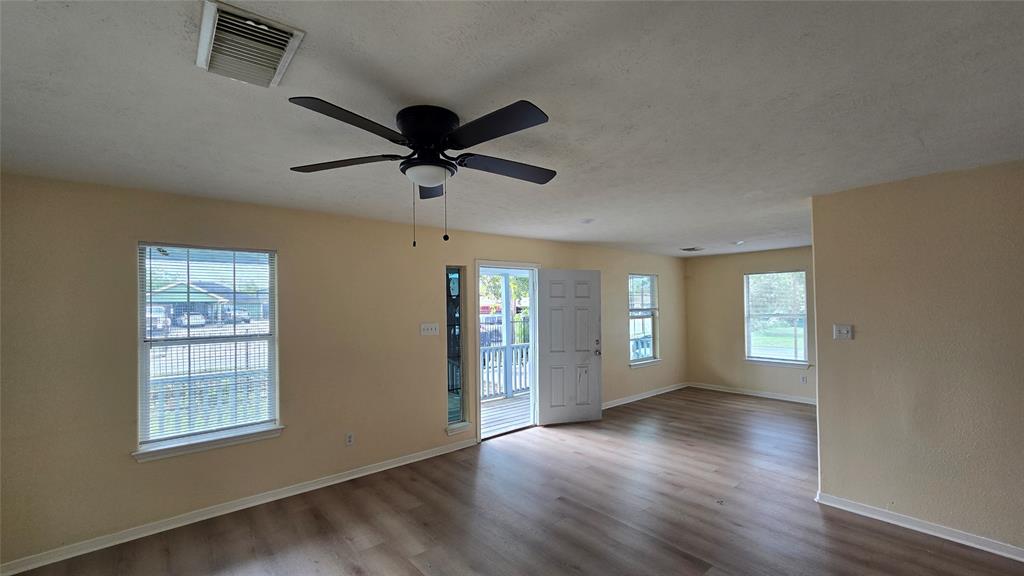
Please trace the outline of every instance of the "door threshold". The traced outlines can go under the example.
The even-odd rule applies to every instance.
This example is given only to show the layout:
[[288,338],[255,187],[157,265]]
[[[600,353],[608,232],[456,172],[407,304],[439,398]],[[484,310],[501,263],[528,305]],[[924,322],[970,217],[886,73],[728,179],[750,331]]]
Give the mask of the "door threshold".
[[514,433],[526,430],[538,426],[535,424],[529,424],[524,426],[503,431],[495,433],[489,436],[481,438],[481,442],[489,440]]

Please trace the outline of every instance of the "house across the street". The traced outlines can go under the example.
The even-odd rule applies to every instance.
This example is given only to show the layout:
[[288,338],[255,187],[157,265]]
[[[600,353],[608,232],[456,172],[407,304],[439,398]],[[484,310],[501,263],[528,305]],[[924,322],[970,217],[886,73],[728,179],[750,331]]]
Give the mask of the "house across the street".
[[217,282],[207,281],[175,281],[152,291],[149,303],[150,307],[162,306],[170,318],[178,318],[187,314],[202,315],[205,321],[213,323],[231,321],[237,318],[241,321],[263,320],[269,318],[269,295],[266,291],[258,292],[236,292],[230,287]]

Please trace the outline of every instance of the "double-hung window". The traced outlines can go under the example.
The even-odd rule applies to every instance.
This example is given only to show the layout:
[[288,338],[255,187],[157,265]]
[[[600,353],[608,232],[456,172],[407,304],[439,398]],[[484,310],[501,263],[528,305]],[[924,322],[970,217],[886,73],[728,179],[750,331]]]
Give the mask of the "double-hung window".
[[807,320],[806,273],[802,271],[746,274],[744,278],[746,359],[801,363],[807,363]]
[[139,461],[278,433],[276,353],[276,253],[269,251],[225,250],[141,243],[138,250],[139,282],[139,451],[135,453]]
[[657,275],[630,274],[628,278],[628,299],[629,311],[628,316],[629,328],[629,358],[631,364],[650,362],[658,358],[658,347],[657,336],[658,326]]

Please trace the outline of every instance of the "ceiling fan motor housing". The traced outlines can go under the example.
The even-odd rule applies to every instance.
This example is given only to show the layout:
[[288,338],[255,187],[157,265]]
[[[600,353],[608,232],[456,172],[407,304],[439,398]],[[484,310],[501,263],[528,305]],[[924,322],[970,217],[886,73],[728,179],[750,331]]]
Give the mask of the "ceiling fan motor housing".
[[460,126],[459,117],[454,112],[441,107],[426,105],[417,105],[405,108],[398,112],[396,122],[400,132],[409,140],[409,146],[415,150],[432,149],[439,153],[443,150],[444,138]]
[[415,156],[404,160],[400,165],[400,171],[404,174],[411,168],[425,165],[442,167],[448,172],[448,176],[454,176],[457,170],[457,164],[441,156],[444,150],[444,138],[459,126],[459,117],[453,112],[441,107],[426,105],[417,105],[402,109],[397,115],[396,122],[400,131],[409,141],[409,145],[415,152]]

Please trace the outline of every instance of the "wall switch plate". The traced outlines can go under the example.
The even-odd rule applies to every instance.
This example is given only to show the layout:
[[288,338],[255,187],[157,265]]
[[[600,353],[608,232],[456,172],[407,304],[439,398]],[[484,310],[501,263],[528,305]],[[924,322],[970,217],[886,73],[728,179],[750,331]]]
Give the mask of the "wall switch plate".
[[833,324],[833,340],[854,340],[853,325],[847,324]]
[[354,443],[354,433],[350,432],[346,434],[345,438],[345,442],[346,446],[352,446]]
[[439,323],[421,323],[420,328],[420,332],[421,336],[432,336],[439,335]]

